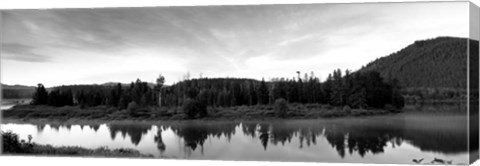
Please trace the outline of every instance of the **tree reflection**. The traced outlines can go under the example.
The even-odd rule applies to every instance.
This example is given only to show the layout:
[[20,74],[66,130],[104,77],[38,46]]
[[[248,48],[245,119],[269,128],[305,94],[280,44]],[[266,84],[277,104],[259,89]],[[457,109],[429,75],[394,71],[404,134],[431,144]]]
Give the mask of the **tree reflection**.
[[309,148],[311,144],[316,145],[316,137],[318,136],[320,132],[318,131],[312,131],[311,129],[307,129],[301,128],[299,132],[299,137],[300,143],[299,148],[303,148],[303,145],[305,141],[307,145]]
[[[356,130],[358,131],[351,132],[348,134],[347,139],[347,144],[350,155],[351,154],[356,151],[360,156],[364,157],[366,153],[372,152],[370,153],[374,154],[383,153],[384,151],[384,147],[386,147],[388,142],[390,141],[390,138],[386,135],[382,133],[375,133],[375,131],[368,131]],[[379,134],[380,135],[375,135],[375,134]]]
[[207,129],[203,127],[187,126],[189,127],[186,127],[175,130],[175,132],[178,136],[183,138],[186,146],[192,148],[190,149],[195,150],[197,146],[203,146],[203,145],[205,141],[208,137]]
[[156,135],[154,136],[154,140],[157,145],[157,150],[158,148],[161,153],[162,153],[166,150],[166,146],[164,142],[163,143],[162,135],[162,131],[165,129],[160,128],[163,126],[158,126],[158,130]]
[[58,132],[61,126],[62,125],[56,124],[50,124],[50,128],[56,131],[57,132]]
[[264,150],[266,150],[268,145],[269,137],[270,137],[269,134],[269,125],[265,124],[260,124],[259,131],[259,138],[261,141],[261,143],[264,148]]
[[101,125],[95,124],[97,125],[92,125],[91,128],[96,132],[99,130],[100,126]]
[[36,125],[36,126],[38,133],[42,133],[46,125],[44,124],[40,124]]
[[[284,146],[288,144],[292,144],[292,140],[298,139],[299,145],[299,149],[316,145],[318,137],[323,137],[337,152],[340,157],[344,158],[347,152],[351,155],[355,153],[363,157],[368,154],[376,154],[383,153],[386,147],[390,145],[394,148],[399,146],[405,141],[423,150],[430,150],[441,153],[462,152],[466,151],[466,132],[453,132],[442,127],[438,128],[433,127],[413,129],[407,125],[410,121],[400,118],[398,119],[386,120],[378,119],[366,121],[361,120],[341,121],[336,121],[309,123],[281,121],[266,123],[260,123],[250,122],[238,124],[239,123],[183,123],[170,126],[173,132],[182,139],[185,145],[188,149],[193,150],[203,146],[205,142],[208,138],[218,138],[222,140],[229,140],[235,133],[236,126],[240,126],[240,130],[246,137],[258,138],[263,149],[267,150],[269,144]],[[162,133],[158,133],[155,140],[160,150],[165,145],[160,141]],[[435,123],[433,122],[422,122],[425,123]]]
[[136,147],[140,142],[141,140],[143,135],[145,134],[150,130],[151,126],[152,125],[140,124],[109,124],[108,127],[109,127],[111,139],[114,140],[116,136],[116,135],[119,131],[124,139],[127,136],[125,135],[129,135],[131,139],[131,141]]
[[66,127],[68,131],[72,131],[71,130],[72,125],[71,124],[67,124],[66,126],[65,124],[65,129]]
[[188,123],[184,124],[180,124],[169,126],[175,134],[181,138],[183,138],[185,146],[194,151],[198,146],[204,147],[202,146],[209,137],[220,138],[224,137],[228,142],[235,133],[235,127],[239,124],[235,123],[224,123],[220,124],[200,123]]
[[[272,146],[295,146],[300,149],[309,147],[316,148],[319,140],[325,141],[343,158],[348,154],[352,155],[357,154],[362,157],[371,154],[382,154],[388,146],[395,148],[406,142],[423,151],[430,151],[445,154],[463,153],[467,151],[467,131],[457,129],[466,128],[465,116],[443,116],[432,118],[428,117],[424,118],[404,118],[400,116],[384,117],[353,118],[349,119],[284,121],[262,122],[200,122],[196,121],[176,123],[165,125],[157,125],[158,129],[153,137],[153,140],[161,154],[166,151],[165,135],[164,131],[170,130],[180,139],[179,143],[183,144],[184,151],[188,154],[200,148],[202,153],[207,140],[212,140],[213,144],[208,146],[218,146],[220,141],[226,141],[230,143],[230,139],[238,132],[245,137],[250,137],[259,142],[258,146],[262,146],[265,151]],[[144,135],[151,129],[151,125],[131,124],[111,124],[107,126],[113,141],[119,132],[123,137],[130,136],[132,144],[138,145]],[[99,126],[92,125],[92,130],[98,130]],[[37,126],[39,131],[42,126]],[[52,129],[58,128],[52,125]]]
[[334,129],[330,130],[326,129],[325,136],[326,139],[332,147],[336,149],[339,155],[343,158],[345,155],[345,137],[346,133],[343,131],[342,131],[334,126],[332,127],[336,129]]
[[256,136],[257,123],[242,123],[242,132],[247,136],[251,136],[253,138],[257,137]]
[[395,148],[395,145],[399,146],[403,140],[398,138],[403,136],[404,130],[400,130],[402,129],[397,126],[403,126],[402,122],[398,123],[390,123],[372,122],[366,123],[362,121],[355,121],[357,122],[348,123],[340,125],[333,124],[329,125],[325,125],[325,137],[330,144],[335,148],[341,157],[345,157],[345,150],[348,149],[349,154],[357,153],[363,157],[368,153],[374,154],[383,153],[385,148],[390,142]]
[[271,142],[275,145],[276,145],[279,143],[283,144],[284,146],[287,141],[290,143],[292,138],[294,134],[297,130],[294,128],[290,126],[288,126],[283,122],[276,122],[271,125],[270,134],[271,138]]

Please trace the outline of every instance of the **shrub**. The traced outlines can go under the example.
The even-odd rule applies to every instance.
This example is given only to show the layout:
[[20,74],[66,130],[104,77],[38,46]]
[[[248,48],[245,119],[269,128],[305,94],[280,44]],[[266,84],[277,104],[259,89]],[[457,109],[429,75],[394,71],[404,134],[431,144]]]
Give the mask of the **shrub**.
[[146,118],[151,116],[152,114],[150,113],[154,111],[151,111],[152,108],[147,107],[143,106],[145,107],[138,107],[135,112],[134,116],[137,117],[144,117]]
[[275,102],[274,110],[277,116],[281,117],[285,117],[288,111],[289,110],[287,101],[285,99],[281,98],[279,100],[278,98]]
[[0,132],[2,139],[2,153],[30,153],[32,150],[33,145],[31,142],[31,137],[29,134],[29,141],[27,142],[24,141],[26,140],[19,140],[19,138],[17,134],[10,132],[12,131],[2,132],[0,130]]
[[138,106],[136,102],[133,101],[129,103],[127,107],[127,112],[131,115],[135,115],[136,112],[138,108]]
[[195,118],[197,115],[198,113],[199,117],[203,117],[207,116],[207,109],[206,105],[196,100],[191,99],[187,99],[183,104],[183,107],[182,107],[185,114],[191,119]]
[[351,113],[352,110],[351,110],[350,106],[347,105],[343,107],[343,111],[347,113]]
[[394,106],[390,104],[386,104],[384,107],[385,110],[392,112],[398,112],[398,108],[397,108]]
[[20,142],[18,138],[18,135],[11,132],[1,132],[2,139],[2,143],[3,147],[2,148],[3,153],[17,153],[21,152],[21,146]]
[[398,109],[400,109],[404,107],[405,105],[405,100],[402,95],[398,93],[394,93],[392,99],[392,105]]
[[202,118],[207,116],[208,115],[207,110],[207,106],[203,104],[200,103],[199,108],[199,113],[198,111],[199,117],[201,117]]

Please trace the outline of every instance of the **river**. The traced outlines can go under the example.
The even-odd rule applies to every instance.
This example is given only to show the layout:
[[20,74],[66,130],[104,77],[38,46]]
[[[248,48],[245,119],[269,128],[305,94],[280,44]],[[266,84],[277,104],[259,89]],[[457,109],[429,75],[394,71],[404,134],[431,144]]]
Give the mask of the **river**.
[[412,159],[423,159],[425,164],[436,158],[452,161],[453,164],[468,163],[467,124],[466,113],[409,112],[400,114],[368,117],[304,120],[251,121],[243,122],[218,122],[192,121],[149,124],[145,123],[105,123],[93,125],[64,124],[60,125],[46,124],[12,123],[2,124],[1,130],[6,131],[10,130],[19,135],[21,139],[28,140],[28,135],[34,136],[32,141],[41,144],[50,144],[56,146],[79,146],[89,148],[97,148],[103,146],[111,148],[130,148],[137,149],[142,153],[164,158],[198,159],[292,161],[340,162],[361,163],[401,163],[412,164]]
[[11,108],[16,105],[21,104],[27,104],[31,102],[31,99],[27,99],[22,98],[18,99],[2,99],[0,103],[0,110],[6,110]]

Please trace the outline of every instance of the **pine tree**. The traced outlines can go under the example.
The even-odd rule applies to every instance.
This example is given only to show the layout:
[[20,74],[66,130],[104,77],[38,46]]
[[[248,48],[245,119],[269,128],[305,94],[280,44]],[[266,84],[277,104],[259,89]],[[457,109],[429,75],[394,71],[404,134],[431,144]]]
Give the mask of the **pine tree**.
[[38,84],[35,92],[33,97],[32,104],[35,105],[44,105],[48,104],[48,93],[43,85],[44,84]]
[[261,104],[268,104],[269,102],[269,91],[267,86],[266,83],[262,77],[262,82],[261,80],[260,85],[258,91],[258,103]]

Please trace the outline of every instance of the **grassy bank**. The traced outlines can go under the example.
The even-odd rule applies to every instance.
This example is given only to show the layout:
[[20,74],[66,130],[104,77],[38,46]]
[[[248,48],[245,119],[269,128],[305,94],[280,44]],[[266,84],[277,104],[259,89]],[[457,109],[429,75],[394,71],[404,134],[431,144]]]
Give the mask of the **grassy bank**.
[[107,157],[151,157],[153,156],[141,154],[139,151],[131,149],[116,149],[112,150],[105,147],[101,147],[96,149],[87,149],[87,148],[68,146],[56,147],[49,145],[42,145],[23,140],[19,140],[17,134],[10,132],[1,133],[2,139],[2,154],[19,155],[26,155],[30,154],[35,155],[47,155],[70,156],[84,156]]
[[[73,120],[126,120],[145,121],[168,120],[187,120],[191,119],[184,112],[181,107],[164,107],[160,108],[156,107],[149,107],[137,108],[134,112],[127,110],[119,110],[113,107],[101,106],[86,108],[81,108],[77,106],[54,107],[50,106],[19,105],[7,110],[3,110],[3,118],[8,119],[19,119],[23,120],[40,119],[48,119],[62,121]],[[315,104],[293,104],[289,104],[288,109],[284,112],[284,116],[279,116],[273,105],[240,106],[232,107],[207,107],[207,116],[196,119],[207,120],[252,120],[275,119],[304,119],[327,118],[354,116],[365,116],[391,113],[393,111],[388,111],[384,109],[351,109],[348,107],[334,107],[329,105]]]

